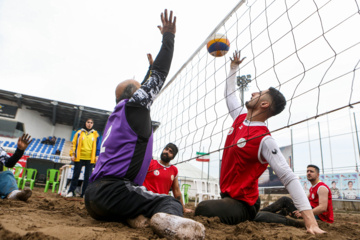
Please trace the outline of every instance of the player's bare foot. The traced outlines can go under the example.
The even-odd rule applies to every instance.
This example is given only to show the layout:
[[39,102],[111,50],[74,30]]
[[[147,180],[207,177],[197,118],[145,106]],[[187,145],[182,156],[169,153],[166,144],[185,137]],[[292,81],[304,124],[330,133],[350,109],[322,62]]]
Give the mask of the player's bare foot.
[[151,219],[144,217],[146,216],[140,215],[139,216],[133,219],[127,219],[127,223],[128,223],[130,227],[135,228],[145,228],[149,226],[149,220]]
[[200,223],[193,220],[165,213],[158,213],[153,215],[150,221],[150,226],[154,232],[160,236],[170,240],[171,239],[179,239],[199,240],[205,239],[205,227]]

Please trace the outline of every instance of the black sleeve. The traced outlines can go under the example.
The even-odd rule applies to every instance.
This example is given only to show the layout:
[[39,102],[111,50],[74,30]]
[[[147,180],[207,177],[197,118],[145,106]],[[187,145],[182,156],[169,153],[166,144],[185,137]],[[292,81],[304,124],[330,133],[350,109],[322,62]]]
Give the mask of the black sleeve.
[[146,74],[145,77],[141,83],[142,86],[146,81],[147,81],[150,76],[151,70],[152,69],[152,65],[150,65]]
[[[174,46],[174,34],[167,32],[163,34],[163,43],[161,48],[152,66],[151,64],[144,79],[141,84],[142,85],[149,79],[151,72],[152,68],[153,69],[162,73],[166,77],[169,71],[171,64],[173,56]],[[154,69],[153,67],[154,64]]]
[[137,103],[133,102],[128,102],[125,106],[125,112],[126,118],[132,130],[141,137],[146,139],[150,137],[152,132],[152,127],[151,122],[150,111],[145,107]]
[[5,160],[5,167],[11,168],[15,166],[15,165],[22,156],[24,152],[24,150],[21,150],[17,148],[14,154],[9,158]]
[[173,56],[174,46],[174,39],[175,35],[169,32],[167,32],[163,34],[163,43],[161,48],[153,64],[152,69],[162,73],[165,77],[168,75],[170,68]]
[[129,102],[134,102],[139,104],[149,109],[164,84],[167,75],[169,71],[173,54],[174,46],[174,34],[168,32],[163,34],[163,43],[161,48],[153,64],[148,78],[143,84],[133,95],[129,100]]

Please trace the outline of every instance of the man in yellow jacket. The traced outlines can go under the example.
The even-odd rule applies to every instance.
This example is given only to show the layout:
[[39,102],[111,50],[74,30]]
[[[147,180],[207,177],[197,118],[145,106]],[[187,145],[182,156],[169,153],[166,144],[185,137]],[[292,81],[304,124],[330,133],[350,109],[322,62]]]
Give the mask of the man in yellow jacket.
[[68,193],[65,197],[76,197],[74,192],[78,184],[79,177],[81,172],[82,166],[85,166],[84,181],[82,187],[81,196],[82,198],[85,193],[87,187],[89,178],[92,172],[93,167],[97,160],[100,152],[100,140],[98,132],[95,130],[93,128],[94,123],[92,119],[87,119],[83,128],[76,132],[73,138],[72,144],[72,148],[70,151],[71,160],[74,162],[74,168],[73,175]]

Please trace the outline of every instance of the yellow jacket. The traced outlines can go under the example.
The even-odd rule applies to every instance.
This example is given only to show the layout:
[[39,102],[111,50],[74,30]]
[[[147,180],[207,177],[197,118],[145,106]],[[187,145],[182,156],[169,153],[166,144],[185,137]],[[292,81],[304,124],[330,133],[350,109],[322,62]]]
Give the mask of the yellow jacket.
[[[75,133],[72,143],[72,147],[70,151],[70,156],[74,156],[72,155],[75,154],[75,162],[79,162],[80,160],[80,151],[82,144],[83,135],[86,134],[86,130],[85,129],[81,129]],[[98,132],[95,130],[93,129],[89,132],[93,134],[95,139],[94,138],[91,154],[91,164],[95,164],[96,162],[96,157],[99,156],[100,150],[100,144],[99,140],[100,140]]]

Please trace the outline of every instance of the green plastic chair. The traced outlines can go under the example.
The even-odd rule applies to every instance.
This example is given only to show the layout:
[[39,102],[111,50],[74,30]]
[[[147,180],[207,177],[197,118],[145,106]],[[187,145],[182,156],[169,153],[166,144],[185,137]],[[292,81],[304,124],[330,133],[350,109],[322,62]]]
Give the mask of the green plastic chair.
[[50,184],[52,184],[52,192],[54,192],[56,188],[57,190],[59,186],[59,170],[53,169],[48,169],[47,171],[47,175],[46,179],[47,179],[45,187],[44,192],[47,192]]
[[25,173],[25,178],[24,176],[23,181],[22,188],[23,190],[26,184],[26,182],[30,182],[30,189],[33,190],[34,186],[37,173],[37,169],[30,168],[26,168]]
[[183,192],[184,196],[184,202],[185,204],[189,202],[189,200],[188,191],[191,186],[190,184],[183,184],[181,187],[181,191]]
[[[23,181],[26,168],[22,167],[16,167],[12,168],[15,169],[14,176],[17,182],[18,187],[20,190],[21,184]],[[20,178],[20,174],[22,173],[22,175]],[[12,169],[8,169],[8,170],[12,170]]]

